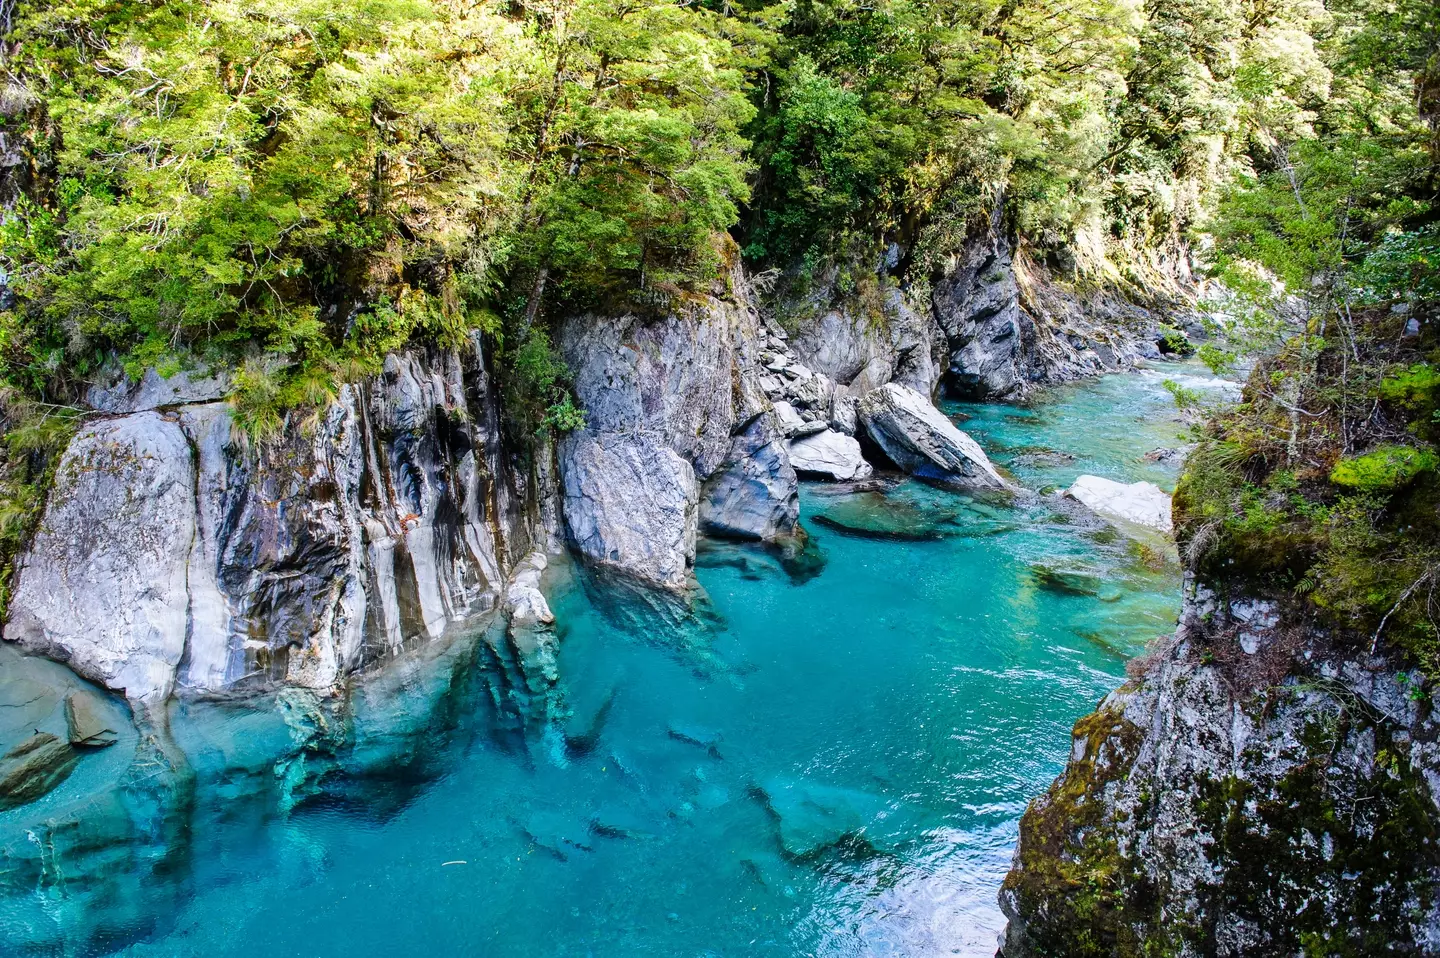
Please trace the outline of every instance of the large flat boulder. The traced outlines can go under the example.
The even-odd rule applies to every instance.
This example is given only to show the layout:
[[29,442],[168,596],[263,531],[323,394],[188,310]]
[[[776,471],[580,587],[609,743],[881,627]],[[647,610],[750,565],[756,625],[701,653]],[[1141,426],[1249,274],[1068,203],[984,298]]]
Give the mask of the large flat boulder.
[[660,437],[643,434],[595,434],[584,431],[567,435],[561,446],[565,522],[571,547],[592,562],[617,568],[650,582],[673,589],[685,588],[694,550],[697,528],[698,488],[692,464],[667,447]]
[[1066,495],[1080,502],[1103,517],[1167,533],[1172,532],[1171,497],[1153,483],[1139,482],[1127,484],[1092,475],[1082,475],[1066,490]]
[[895,465],[907,473],[971,489],[1006,489],[1010,486],[997,472],[977,442],[959,429],[924,396],[914,390],[896,383],[889,383],[864,395],[859,402],[858,414],[869,436]]
[[796,473],[805,476],[840,481],[863,479],[872,474],[872,468],[864,458],[859,442],[852,437],[830,429],[814,434],[790,440],[789,449],[790,462]]
[[187,639],[187,561],[195,534],[195,472],[190,448],[179,426],[153,411],[87,425],[72,441],[60,463],[48,507],[28,552],[21,559],[5,637],[70,665],[82,675],[136,700],[163,699],[170,692]]

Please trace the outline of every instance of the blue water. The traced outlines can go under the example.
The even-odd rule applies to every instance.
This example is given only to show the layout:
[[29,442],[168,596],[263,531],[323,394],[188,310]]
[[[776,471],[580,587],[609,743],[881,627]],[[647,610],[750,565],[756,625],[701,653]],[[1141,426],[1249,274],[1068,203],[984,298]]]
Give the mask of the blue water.
[[[559,563],[547,582],[560,630],[554,688],[497,681],[507,653],[474,633],[390,665],[347,705],[295,694],[249,703],[192,703],[172,708],[173,745],[136,750],[133,732],[36,805],[0,814],[0,937],[6,954],[176,956],[698,956],[993,955],[1001,918],[995,903],[1024,807],[1064,766],[1070,725],[1123,680],[1125,659],[1172,628],[1179,601],[1179,568],[1161,543],[1134,544],[1074,506],[1044,495],[985,502],[908,481],[875,491],[805,486],[801,505],[812,539],[809,565],[789,563],[759,547],[708,543],[696,570],[705,598],[682,608]],[[1083,472],[1173,485],[1176,468],[1141,458],[1182,431],[1157,373],[1066,386],[1028,407],[949,405],[948,411],[1030,490],[1064,484]]]

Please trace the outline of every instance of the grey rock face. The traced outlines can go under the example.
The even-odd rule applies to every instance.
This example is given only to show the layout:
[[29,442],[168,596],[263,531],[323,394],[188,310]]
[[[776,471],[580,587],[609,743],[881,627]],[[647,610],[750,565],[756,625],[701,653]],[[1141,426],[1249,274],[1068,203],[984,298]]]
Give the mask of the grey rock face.
[[1020,295],[1009,243],[992,232],[968,244],[944,279],[935,286],[932,296],[935,315],[950,344],[947,385],[958,395],[972,399],[1005,398],[1021,388],[1023,357],[1033,346],[1035,336],[1034,321],[1020,308]]
[[692,465],[653,435],[594,434],[587,431],[567,436],[561,444],[565,513],[572,547],[593,563],[610,566],[672,589],[685,588],[693,560],[698,516],[698,486]]
[[[1082,930],[1093,940],[1143,942],[1185,957],[1302,954],[1307,940],[1341,942],[1363,953],[1432,954],[1440,943],[1440,904],[1434,893],[1440,849],[1415,835],[1431,835],[1440,816],[1440,756],[1431,709],[1408,699],[1395,679],[1395,664],[1354,650],[1344,652],[1300,623],[1286,623],[1272,602],[1238,597],[1225,603],[1203,586],[1188,598],[1177,636],[1157,651],[1144,675],[1108,697],[1094,714],[1077,722],[1070,762],[1060,780],[1026,812],[1014,864],[1000,897],[1010,922],[1000,948],[1005,958],[1073,954]],[[1108,903],[1104,910],[1092,909],[1096,894]],[[1081,876],[1076,884],[1055,878],[1066,874]]]
[[93,409],[110,413],[131,413],[172,406],[218,401],[224,397],[230,386],[229,377],[204,370],[182,370],[167,378],[162,376],[152,368],[147,369],[139,381],[130,380],[117,370],[112,372],[113,380],[93,385],[87,390],[86,401]]
[[64,456],[39,534],[21,561],[7,638],[73,665],[78,672],[136,699],[163,699],[175,685],[190,693],[275,682],[325,690],[368,662],[410,643],[437,638],[449,622],[494,607],[514,564],[539,536],[535,489],[514,470],[500,447],[498,409],[477,342],[466,353],[392,354],[378,378],[342,388],[338,399],[309,422],[291,421],[278,438],[257,444],[236,435],[224,403],[186,405],[167,415],[144,411],[82,429]]
[[[808,375],[764,350],[759,317],[746,301],[713,297],[688,312],[658,318],[581,316],[567,321],[558,343],[574,375],[577,396],[587,415],[587,429],[562,441],[559,453],[565,519],[571,545],[584,557],[670,588],[681,588],[687,580],[698,523],[715,534],[772,540],[794,534],[798,517],[796,481],[762,378],[774,376],[764,363],[779,366],[778,381],[804,382]],[[799,429],[805,424],[792,405],[787,411]]]
[[58,467],[53,495],[30,549],[21,557],[6,636],[48,656],[67,662],[80,674],[138,699],[162,699],[172,690],[175,668],[184,652],[187,630],[187,558],[195,533],[195,471],[189,445],[178,424],[149,412],[88,425],[73,438]]
[[797,438],[791,441],[789,447],[791,464],[798,474],[842,481],[868,478],[873,470],[863,457],[859,442],[850,436],[830,430],[816,434]]
[[763,413],[734,438],[730,455],[704,486],[699,505],[700,526],[709,534],[745,539],[774,540],[793,534],[798,524],[799,506],[796,474],[773,415]]
[[859,415],[869,436],[899,468],[911,474],[977,489],[1006,489],[1009,485],[996,471],[979,445],[959,429],[923,396],[905,387],[892,382],[867,394],[859,402]]
[[949,343],[944,382],[951,394],[974,400],[1016,398],[1038,384],[1067,381],[1129,366],[1144,358],[1158,358],[1157,328],[1164,320],[1185,328],[1195,314],[1186,297],[1193,298],[1193,284],[1184,255],[1158,256],[1144,266],[1143,290],[1133,283],[1126,290],[1078,287],[1058,279],[1049,266],[1015,250],[996,225],[966,242],[932,292],[932,310]]
[[[894,380],[926,395],[932,395],[939,382],[940,369],[934,359],[946,351],[945,337],[928,310],[913,310],[901,289],[887,285],[878,304],[863,304],[849,299],[836,308],[818,308],[813,319],[801,322],[796,335],[787,345],[806,367],[858,395]],[[829,284],[822,284],[812,300],[828,298],[833,294]]]

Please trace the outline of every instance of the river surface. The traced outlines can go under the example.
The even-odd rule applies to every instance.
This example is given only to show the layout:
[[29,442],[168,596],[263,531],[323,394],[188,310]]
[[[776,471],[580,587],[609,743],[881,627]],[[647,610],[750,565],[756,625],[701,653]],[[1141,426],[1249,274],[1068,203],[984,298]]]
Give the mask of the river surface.
[[[707,544],[696,570],[708,602],[671,606],[562,565],[548,581],[560,641],[548,682],[495,682],[505,654],[476,655],[472,636],[391,666],[341,719],[300,694],[250,703],[176,705],[171,718],[175,744],[138,763],[133,730],[39,803],[0,815],[0,938],[3,954],[174,956],[503,956],[507,958],[992,955],[1003,919],[995,903],[1024,808],[1064,767],[1071,724],[1123,680],[1126,659],[1172,628],[1179,604],[1179,568],[1161,541],[1134,541],[1052,495],[994,503],[904,481],[877,492],[805,485],[801,504],[813,547],[797,563],[749,546]],[[1027,488],[1040,492],[1087,473],[1173,486],[1177,466],[1144,460],[1146,451],[1179,445],[1180,423],[1161,381],[1173,367],[1059,388],[1029,407],[948,405],[946,410]],[[24,681],[44,682],[53,666],[35,664]]]

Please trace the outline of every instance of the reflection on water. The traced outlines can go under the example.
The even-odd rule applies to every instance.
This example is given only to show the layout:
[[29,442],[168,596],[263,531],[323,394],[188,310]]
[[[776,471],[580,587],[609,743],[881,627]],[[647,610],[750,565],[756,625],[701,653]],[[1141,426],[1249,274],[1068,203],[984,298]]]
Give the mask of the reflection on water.
[[[259,700],[181,703],[133,724],[117,708],[120,742],[83,758],[69,780],[39,802],[0,814],[0,937],[7,955],[464,955],[543,956],[992,955],[1001,918],[994,903],[1022,810],[1064,764],[1070,724],[1120,681],[1124,659],[1170,628],[1179,602],[1174,559],[1125,540],[1075,506],[1042,495],[986,503],[908,481],[848,491],[808,486],[801,497],[812,543],[802,556],[715,542],[700,554],[698,594],[682,601],[559,565],[547,583],[558,620],[555,634],[516,634],[496,618],[389,664],[341,698],[291,691]],[[1175,446],[1178,427],[1159,379],[1127,376],[1059,390],[1040,408],[965,406],[966,428],[1030,489],[1065,484],[1082,472],[1173,484],[1175,467],[1140,458],[1156,446]],[[0,662],[0,733],[64,730],[53,687],[77,682],[59,667],[5,651]]]

